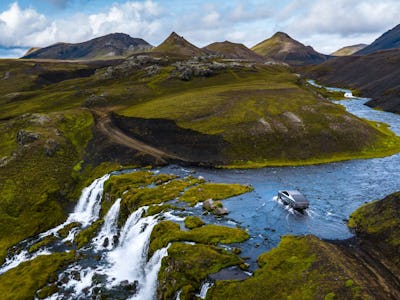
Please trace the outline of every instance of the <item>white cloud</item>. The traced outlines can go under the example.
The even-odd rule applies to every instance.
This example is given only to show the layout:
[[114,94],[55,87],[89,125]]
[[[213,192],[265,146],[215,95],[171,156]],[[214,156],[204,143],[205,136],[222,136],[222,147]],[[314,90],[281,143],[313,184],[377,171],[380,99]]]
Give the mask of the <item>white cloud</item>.
[[33,9],[30,8],[23,11],[16,2],[9,6],[9,9],[1,13],[0,14],[0,45],[5,46],[26,46],[25,42],[28,40],[33,43],[40,41],[36,38],[36,33],[46,33],[51,24],[44,15],[38,13]]
[[46,46],[53,43],[61,41],[66,42],[79,42],[110,33],[117,32],[121,32],[129,34],[133,36],[146,38],[151,37],[162,27],[158,17],[163,13],[158,4],[149,0],[144,2],[130,1],[120,4],[116,3],[103,12],[92,14],[86,14],[82,13],[73,15],[65,19],[51,20],[42,14],[31,8],[23,9],[15,2],[5,11],[0,14],[0,46],[15,47]]
[[[217,41],[229,40],[251,46],[265,39],[277,31],[283,31],[305,44],[313,46],[318,51],[329,53],[345,45],[372,41],[384,32],[397,24],[400,10],[400,0],[314,0],[291,0],[284,3],[270,0],[261,0],[217,2],[206,1],[200,5],[195,1],[130,0],[124,2],[115,2],[94,13],[81,12],[66,16],[62,19],[54,19],[50,16],[46,16],[32,8],[22,8],[15,2],[0,14],[0,47],[20,47],[45,46],[57,42],[79,42],[114,32],[123,32],[135,37],[140,37],[156,45],[164,39],[171,31],[176,31],[195,44],[201,46]],[[61,7],[68,6],[68,0],[45,0],[57,4]]]
[[[315,1],[311,3],[303,0],[297,0],[290,3],[280,14],[280,20],[284,22],[281,28],[285,31],[296,36],[310,40],[314,40],[314,44],[318,40],[325,35],[325,40],[321,42],[326,45],[329,41],[332,45],[336,45],[338,40],[347,41],[360,41],[360,37],[365,38],[364,42],[371,42],[372,37],[376,38],[381,34],[394,26],[399,22],[398,17],[400,10],[400,2],[396,0],[383,0],[379,1],[371,0],[358,1],[350,0],[325,0]],[[313,35],[317,38],[312,39]],[[285,22],[282,19],[287,18]],[[326,50],[330,47],[326,46]]]
[[216,26],[219,24],[221,16],[220,15],[217,11],[211,11],[202,18],[202,23],[203,21],[204,25],[209,26],[209,27]]
[[357,0],[321,0],[317,1],[297,0],[293,0],[278,14],[277,21],[277,29],[286,32],[303,43],[311,45],[318,51],[325,53],[330,53],[341,47],[359,43],[370,43],[386,31],[399,23],[400,3],[398,0],[365,0],[361,1]]

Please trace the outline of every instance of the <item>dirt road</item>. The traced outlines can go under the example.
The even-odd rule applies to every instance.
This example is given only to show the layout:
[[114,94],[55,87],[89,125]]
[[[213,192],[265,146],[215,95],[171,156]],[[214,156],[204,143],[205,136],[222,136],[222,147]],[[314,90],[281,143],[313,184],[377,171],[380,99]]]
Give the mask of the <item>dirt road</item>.
[[131,137],[115,126],[113,125],[108,111],[104,110],[92,110],[96,120],[96,128],[114,142],[124,146],[128,147],[137,151],[144,154],[147,154],[155,158],[158,162],[163,163],[167,163],[168,161],[181,162],[188,162],[183,158],[175,155],[162,150],[156,148]]

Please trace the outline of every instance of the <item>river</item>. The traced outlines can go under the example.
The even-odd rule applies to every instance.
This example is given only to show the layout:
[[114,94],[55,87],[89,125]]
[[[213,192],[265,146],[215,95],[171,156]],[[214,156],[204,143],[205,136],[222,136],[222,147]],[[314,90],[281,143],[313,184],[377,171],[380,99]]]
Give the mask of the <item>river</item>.
[[[192,175],[201,176],[212,182],[251,184],[254,188],[252,192],[225,200],[223,205],[231,212],[226,217],[218,218],[212,215],[202,216],[205,222],[231,226],[240,226],[248,230],[251,238],[241,245],[243,257],[249,257],[250,270],[256,269],[256,258],[262,253],[278,245],[281,235],[291,234],[296,235],[312,234],[324,239],[345,239],[353,236],[346,224],[350,214],[358,207],[364,203],[379,199],[393,192],[400,190],[400,153],[389,157],[350,161],[298,167],[279,167],[243,170],[206,169],[200,168],[184,168],[172,165],[154,170],[155,172],[170,173],[182,176]],[[165,213],[161,216],[140,217],[146,208],[141,208],[130,216],[122,229],[117,228],[120,200],[116,200],[105,218],[105,223],[98,234],[87,247],[81,250],[84,258],[70,265],[59,275],[59,279],[69,277],[67,281],[51,299],[85,298],[92,293],[102,291],[103,295],[125,293],[131,289],[138,289],[139,293],[131,299],[150,299],[154,297],[157,275],[162,259],[167,253],[167,248],[159,249],[150,260],[146,262],[148,241],[153,227],[163,218],[182,222],[185,215],[202,215],[202,209],[199,205],[182,212]],[[18,246],[24,250],[9,256],[7,262],[0,267],[0,274],[16,266],[22,262],[33,259],[39,255],[48,255],[56,251],[65,251],[69,249],[59,244],[51,244],[33,253],[26,251],[31,245],[75,221],[87,225],[98,219],[103,185],[110,175],[108,174],[93,182],[88,188],[84,189],[76,207],[65,223],[38,236],[21,242]],[[400,115],[374,110],[364,105],[367,99],[353,97],[348,90],[329,88],[345,92],[348,99],[340,102],[348,111],[357,116],[371,120],[387,123],[396,134],[400,135]],[[292,210],[276,200],[277,191],[284,189],[297,189],[304,193],[310,202],[310,208],[303,214]],[[77,232],[73,230],[62,242],[65,243],[72,240]],[[111,244],[113,237],[119,229],[119,242]],[[104,246],[104,240],[107,236],[110,243]]]

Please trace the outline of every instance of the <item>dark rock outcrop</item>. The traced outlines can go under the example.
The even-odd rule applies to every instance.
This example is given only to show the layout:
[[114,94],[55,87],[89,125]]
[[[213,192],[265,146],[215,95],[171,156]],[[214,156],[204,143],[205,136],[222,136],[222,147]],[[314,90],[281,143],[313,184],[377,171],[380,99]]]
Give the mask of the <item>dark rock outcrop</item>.
[[22,146],[32,143],[40,138],[40,134],[35,132],[31,132],[24,130],[19,130],[17,134],[17,143]]

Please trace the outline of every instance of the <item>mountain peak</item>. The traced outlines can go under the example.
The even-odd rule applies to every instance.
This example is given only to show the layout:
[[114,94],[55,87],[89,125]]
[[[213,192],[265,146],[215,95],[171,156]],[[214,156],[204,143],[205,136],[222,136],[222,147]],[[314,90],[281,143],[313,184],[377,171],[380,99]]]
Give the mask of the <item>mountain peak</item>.
[[266,58],[282,61],[289,64],[296,65],[316,64],[325,61],[328,57],[317,52],[310,46],[306,46],[298,41],[292,38],[287,34],[283,32],[276,32],[273,36],[263,41],[251,48],[254,52]]
[[275,33],[272,37],[272,38],[276,38],[287,39],[293,40],[289,35],[283,32],[278,31],[278,32]]
[[160,45],[153,49],[154,52],[161,52],[179,55],[182,56],[200,56],[205,55],[205,52],[189,42],[183,37],[178,35],[176,32],[172,32]]

